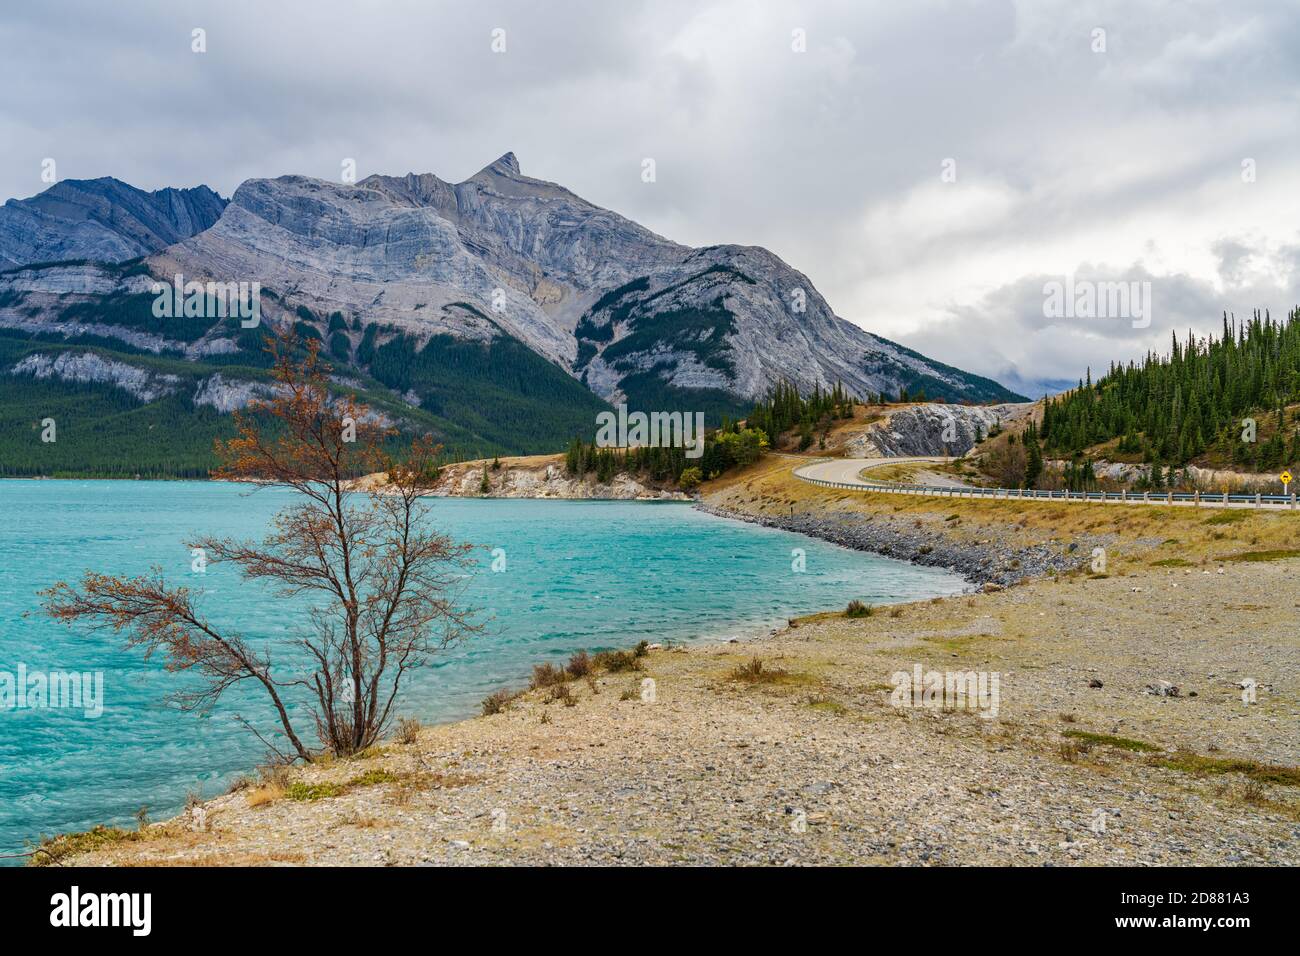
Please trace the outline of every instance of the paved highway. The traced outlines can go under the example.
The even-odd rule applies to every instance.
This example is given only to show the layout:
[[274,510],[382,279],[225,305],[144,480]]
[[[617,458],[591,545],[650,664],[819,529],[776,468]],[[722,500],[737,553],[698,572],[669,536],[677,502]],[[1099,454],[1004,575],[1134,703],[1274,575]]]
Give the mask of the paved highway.
[[814,484],[875,492],[947,497],[1008,499],[1039,502],[1154,505],[1167,506],[1296,509],[1296,494],[1282,495],[1172,493],[1160,492],[1144,493],[1037,491],[942,486],[875,481],[863,473],[880,466],[912,463],[935,464],[948,460],[941,457],[902,457],[892,458],[815,460],[794,469],[797,478]]

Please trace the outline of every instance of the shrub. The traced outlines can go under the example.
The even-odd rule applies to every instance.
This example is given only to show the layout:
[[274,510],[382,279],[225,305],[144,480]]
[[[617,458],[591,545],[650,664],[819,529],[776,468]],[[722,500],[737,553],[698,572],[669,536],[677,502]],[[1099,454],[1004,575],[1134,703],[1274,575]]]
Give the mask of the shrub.
[[595,655],[593,662],[596,666],[614,673],[632,670],[642,670],[642,664],[636,653],[627,651],[602,651]]
[[849,618],[859,618],[871,616],[873,609],[870,604],[866,604],[859,600],[853,599],[848,604],[844,615]]
[[283,764],[271,764],[257,768],[260,781],[263,786],[269,786],[284,789],[289,785],[289,768]]
[[291,800],[307,802],[338,796],[344,791],[344,784],[330,783],[309,784],[304,782],[295,782],[288,787],[284,793]]
[[502,689],[492,693],[483,699],[481,703],[482,715],[489,716],[505,712],[514,696],[511,692]]
[[578,651],[571,656],[566,668],[567,673],[574,678],[580,678],[588,676],[591,672],[592,668],[591,660],[586,651]]
[[548,662],[542,664],[534,665],[533,674],[530,684],[530,689],[537,689],[547,687],[558,683],[562,683],[568,679],[568,675],[564,669]]
[[403,718],[398,722],[396,738],[400,744],[409,745],[416,743],[419,733],[422,728],[421,722],[415,718]]

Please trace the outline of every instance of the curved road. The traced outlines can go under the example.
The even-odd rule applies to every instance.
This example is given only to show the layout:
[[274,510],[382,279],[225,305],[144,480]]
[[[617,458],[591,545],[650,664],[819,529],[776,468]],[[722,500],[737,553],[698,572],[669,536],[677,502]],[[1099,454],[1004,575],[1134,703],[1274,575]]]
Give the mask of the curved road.
[[875,467],[907,463],[934,464],[952,460],[939,457],[900,457],[864,459],[819,459],[793,469],[794,476],[810,483],[872,492],[950,497],[1007,499],[1025,501],[1134,504],[1139,505],[1246,508],[1296,509],[1296,494],[1287,495],[1154,493],[1148,495],[1111,492],[1072,493],[979,488],[954,484],[950,487],[873,481],[861,474]]
[[794,474],[803,480],[828,481],[865,487],[875,486],[860,477],[860,473],[869,469],[882,466],[914,463],[919,464],[937,464],[952,460],[941,457],[899,457],[897,458],[840,459],[821,460],[795,469]]

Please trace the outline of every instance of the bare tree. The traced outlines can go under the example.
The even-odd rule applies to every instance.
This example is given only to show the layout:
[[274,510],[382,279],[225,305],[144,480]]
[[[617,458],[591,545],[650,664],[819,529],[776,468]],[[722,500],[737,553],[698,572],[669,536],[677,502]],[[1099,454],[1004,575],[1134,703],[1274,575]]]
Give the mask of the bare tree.
[[[383,449],[393,431],[353,397],[331,399],[315,340],[307,341],[305,358],[292,335],[269,342],[277,384],[273,398],[256,402],[236,418],[237,437],[216,445],[221,464],[212,477],[293,489],[300,500],[279,512],[262,544],[203,537],[186,544],[203,550],[209,560],[233,562],[244,579],[268,581],[278,597],[308,596],[304,632],[290,639],[304,648],[310,665],[294,674],[273,668],[269,649],[255,649],[243,635],[214,627],[196,607],[189,588],[168,586],[157,567],[148,575],[130,578],[87,572],[77,587],[61,582],[42,592],[47,613],[66,623],[84,622],[127,634],[126,645],[165,655],[168,670],[196,672],[206,678],[200,690],[171,695],[186,709],[208,709],[232,686],[251,681],[265,689],[294,757],[310,761],[313,753],[289,713],[299,698],[309,701],[319,742],[329,752],[345,756],[372,745],[388,727],[403,679],[433,654],[481,629],[457,600],[470,548],[430,529],[420,495],[437,474],[438,447],[426,438],[416,441],[399,461]],[[372,472],[385,472],[388,480],[381,489],[363,490],[355,479]]]

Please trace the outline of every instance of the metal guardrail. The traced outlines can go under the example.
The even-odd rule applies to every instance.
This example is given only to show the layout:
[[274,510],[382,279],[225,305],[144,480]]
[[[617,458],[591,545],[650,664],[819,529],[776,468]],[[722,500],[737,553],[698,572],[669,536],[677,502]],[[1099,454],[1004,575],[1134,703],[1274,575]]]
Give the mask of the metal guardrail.
[[1229,506],[1234,504],[1295,510],[1297,495],[1233,494],[1210,494],[1178,492],[1131,494],[1127,492],[1081,492],[1020,489],[959,487],[875,482],[851,483],[806,477],[795,470],[795,477],[815,485],[853,490],[923,495],[956,498],[988,498],[1008,500],[1043,500],[1138,504],[1162,504],[1191,503],[1197,506]]

